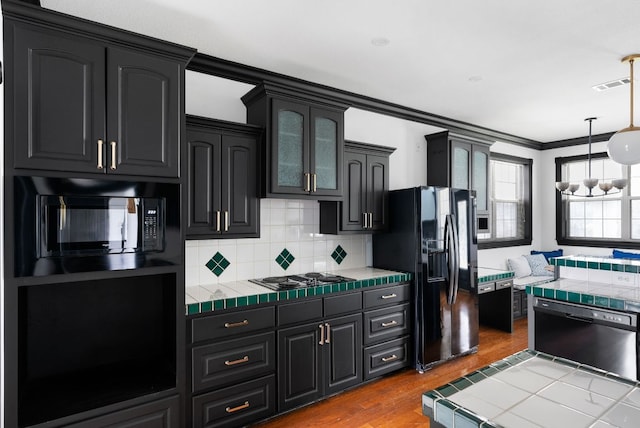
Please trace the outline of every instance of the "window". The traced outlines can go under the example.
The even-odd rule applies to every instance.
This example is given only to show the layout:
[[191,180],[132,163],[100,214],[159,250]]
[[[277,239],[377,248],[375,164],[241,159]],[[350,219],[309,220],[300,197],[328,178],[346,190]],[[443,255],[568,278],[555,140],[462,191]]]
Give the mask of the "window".
[[[564,196],[558,193],[557,200],[556,237],[560,245],[574,245],[604,247],[609,247],[615,244],[629,248],[640,248],[640,165],[624,166],[609,159],[605,153],[593,154],[590,170],[587,155],[562,158],[556,158],[556,180],[579,184],[580,188],[574,194],[583,196]],[[602,182],[622,178],[627,179],[629,184],[620,193],[614,188],[608,196],[602,196],[604,192],[597,187],[591,190],[593,197],[587,195],[588,191],[581,182],[588,177],[597,178]]]
[[531,222],[531,182],[532,160],[499,154],[492,153],[490,163],[490,195],[489,206],[491,225],[488,233],[478,234],[479,249],[524,245],[530,244],[532,231]]

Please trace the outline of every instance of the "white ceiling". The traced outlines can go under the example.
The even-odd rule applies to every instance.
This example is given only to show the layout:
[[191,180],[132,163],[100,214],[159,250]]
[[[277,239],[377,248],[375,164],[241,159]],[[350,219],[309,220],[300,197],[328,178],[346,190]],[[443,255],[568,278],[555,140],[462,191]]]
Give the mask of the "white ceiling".
[[[543,1],[505,0],[126,0],[95,1],[78,0],[41,0],[41,6],[192,47],[202,53],[303,79],[534,140],[544,142],[584,136],[589,129],[583,119],[592,115],[600,118],[593,126],[593,134],[615,131],[629,125],[629,85],[601,92],[592,89],[593,85],[629,76],[629,66],[619,60],[628,54],[640,53],[640,0],[565,0]],[[378,47],[371,43],[376,38],[389,39],[389,45]],[[638,60],[635,80],[640,81],[640,64]],[[637,104],[640,112],[640,94]]]

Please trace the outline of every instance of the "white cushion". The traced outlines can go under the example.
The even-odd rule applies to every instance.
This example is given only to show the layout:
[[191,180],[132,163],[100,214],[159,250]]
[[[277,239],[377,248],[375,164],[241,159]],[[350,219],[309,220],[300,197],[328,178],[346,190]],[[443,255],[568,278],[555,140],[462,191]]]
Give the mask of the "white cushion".
[[531,274],[535,276],[551,276],[554,274],[545,268],[549,265],[548,264],[546,259],[543,254],[536,254],[532,255],[527,255],[523,256],[527,259],[531,269]]
[[507,259],[507,263],[509,270],[513,271],[516,278],[526,277],[532,274],[531,268],[527,259],[523,256],[519,256],[519,257]]

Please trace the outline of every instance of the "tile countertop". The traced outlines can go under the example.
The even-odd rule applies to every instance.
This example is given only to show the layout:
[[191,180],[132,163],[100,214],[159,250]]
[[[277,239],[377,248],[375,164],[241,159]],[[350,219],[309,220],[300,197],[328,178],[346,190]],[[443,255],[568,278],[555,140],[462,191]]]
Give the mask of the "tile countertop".
[[514,272],[510,271],[501,270],[492,268],[488,268],[478,267],[478,284],[482,283],[495,281],[499,280],[510,279],[514,277]]
[[560,279],[542,284],[526,285],[526,293],[534,296],[547,298],[574,303],[578,303],[583,304],[618,310],[622,310],[640,313],[640,287],[633,285],[619,285],[581,280],[560,278]]
[[247,280],[211,285],[190,286],[185,289],[185,310],[187,316],[219,310],[261,303],[289,300],[304,297],[321,295],[410,280],[412,275],[405,273],[364,267],[336,271],[331,273],[354,279],[354,281],[344,283],[302,288],[294,290],[276,291],[258,285]]
[[422,397],[423,414],[445,427],[492,427],[543,428],[587,427],[594,428],[637,427],[640,419],[640,383],[564,359],[533,351],[525,350],[476,371],[431,391],[425,392]]

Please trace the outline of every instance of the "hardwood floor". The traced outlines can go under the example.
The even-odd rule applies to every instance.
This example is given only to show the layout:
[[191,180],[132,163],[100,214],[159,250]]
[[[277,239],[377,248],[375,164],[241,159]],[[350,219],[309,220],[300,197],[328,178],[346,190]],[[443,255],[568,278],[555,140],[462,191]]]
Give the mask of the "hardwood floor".
[[408,369],[353,389],[254,426],[265,428],[288,427],[365,428],[429,427],[428,419],[422,415],[421,402],[421,394],[502,358],[527,348],[527,319],[523,318],[514,322],[514,333],[511,334],[480,326],[479,349],[477,353],[458,358],[420,374],[413,369]]

